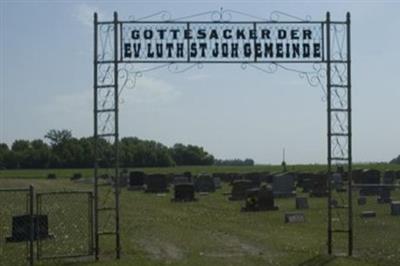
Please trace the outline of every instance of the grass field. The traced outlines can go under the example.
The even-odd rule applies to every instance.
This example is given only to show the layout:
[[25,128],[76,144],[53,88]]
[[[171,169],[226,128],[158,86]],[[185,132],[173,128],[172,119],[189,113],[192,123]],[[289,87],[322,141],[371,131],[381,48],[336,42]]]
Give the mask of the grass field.
[[[345,257],[331,257],[326,255],[326,198],[309,198],[310,209],[304,210],[307,222],[296,224],[285,224],[283,220],[284,212],[295,210],[294,199],[275,199],[280,211],[252,213],[239,212],[243,202],[230,202],[224,193],[230,191],[229,185],[225,183],[222,189],[204,196],[197,195],[198,201],[190,203],[171,203],[172,192],[163,195],[149,194],[123,190],[121,198],[122,259],[118,262],[109,257],[99,262],[68,262],[68,265],[114,265],[118,266],[135,265],[357,265],[399,265],[400,257],[400,217],[390,216],[389,206],[376,203],[375,197],[368,197],[368,204],[364,206],[355,206],[355,256],[351,258]],[[91,190],[91,185],[76,184],[65,178],[54,180],[44,179],[48,172],[54,172],[60,177],[69,177],[76,172],[81,172],[86,176],[91,176],[92,170],[47,170],[1,171],[0,188],[9,187],[22,187],[32,184],[39,191],[70,190]],[[204,172],[235,172],[272,171],[281,169],[275,166],[236,167],[221,167],[206,168],[202,167],[156,169],[145,169],[146,172],[182,172],[189,170],[195,173]],[[102,246],[105,254],[112,254],[113,237],[102,237]],[[374,219],[364,220],[359,217],[360,210],[376,210],[378,217]],[[310,171],[317,171],[325,166],[294,166],[296,170],[302,169]],[[335,251],[340,253],[346,250],[347,246],[337,243]],[[387,169],[390,165],[375,165],[367,168]],[[394,199],[400,200],[399,190],[392,193]],[[42,265],[57,265],[62,262],[50,261]],[[6,265],[4,259],[0,265]]]

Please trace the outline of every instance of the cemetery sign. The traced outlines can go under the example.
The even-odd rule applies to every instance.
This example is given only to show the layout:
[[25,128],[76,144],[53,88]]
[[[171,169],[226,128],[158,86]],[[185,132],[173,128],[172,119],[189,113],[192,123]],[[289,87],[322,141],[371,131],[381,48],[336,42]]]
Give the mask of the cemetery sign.
[[122,62],[193,62],[205,62],[209,63],[216,62],[263,63],[267,62],[300,61],[323,62],[323,23],[284,23],[262,22],[177,22],[170,23],[166,22],[126,22],[121,24],[121,40],[120,53]]

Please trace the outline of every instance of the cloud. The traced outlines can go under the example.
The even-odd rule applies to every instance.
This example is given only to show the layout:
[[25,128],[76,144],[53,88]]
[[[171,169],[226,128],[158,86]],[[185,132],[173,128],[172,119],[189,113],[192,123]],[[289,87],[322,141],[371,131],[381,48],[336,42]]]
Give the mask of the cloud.
[[124,90],[120,96],[122,101],[128,103],[130,102],[142,104],[164,104],[173,102],[177,100],[182,93],[169,83],[163,80],[157,79],[150,77],[138,77],[135,88]]
[[99,8],[92,5],[90,5],[86,3],[82,3],[78,5],[77,5],[74,11],[74,17],[83,25],[87,27],[92,27],[93,25],[93,15],[96,11],[97,12],[100,19],[104,19],[106,17],[104,13]]

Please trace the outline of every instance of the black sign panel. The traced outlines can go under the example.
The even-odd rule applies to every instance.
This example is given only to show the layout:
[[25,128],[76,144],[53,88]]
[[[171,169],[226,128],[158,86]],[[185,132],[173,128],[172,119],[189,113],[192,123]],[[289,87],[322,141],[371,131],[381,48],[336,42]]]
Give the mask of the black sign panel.
[[284,23],[262,22],[175,22],[171,23],[165,22],[127,22],[121,24],[121,58],[123,62],[236,62],[240,63],[269,62],[323,62],[323,23]]

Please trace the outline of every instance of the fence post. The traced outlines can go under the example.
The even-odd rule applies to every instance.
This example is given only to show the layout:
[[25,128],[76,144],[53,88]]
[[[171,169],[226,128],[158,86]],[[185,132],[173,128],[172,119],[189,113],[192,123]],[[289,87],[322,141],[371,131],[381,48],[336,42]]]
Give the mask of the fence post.
[[34,265],[34,226],[35,228],[34,221],[34,188],[31,184],[29,187],[29,206],[30,226],[30,230],[29,249],[29,265],[32,266]]

